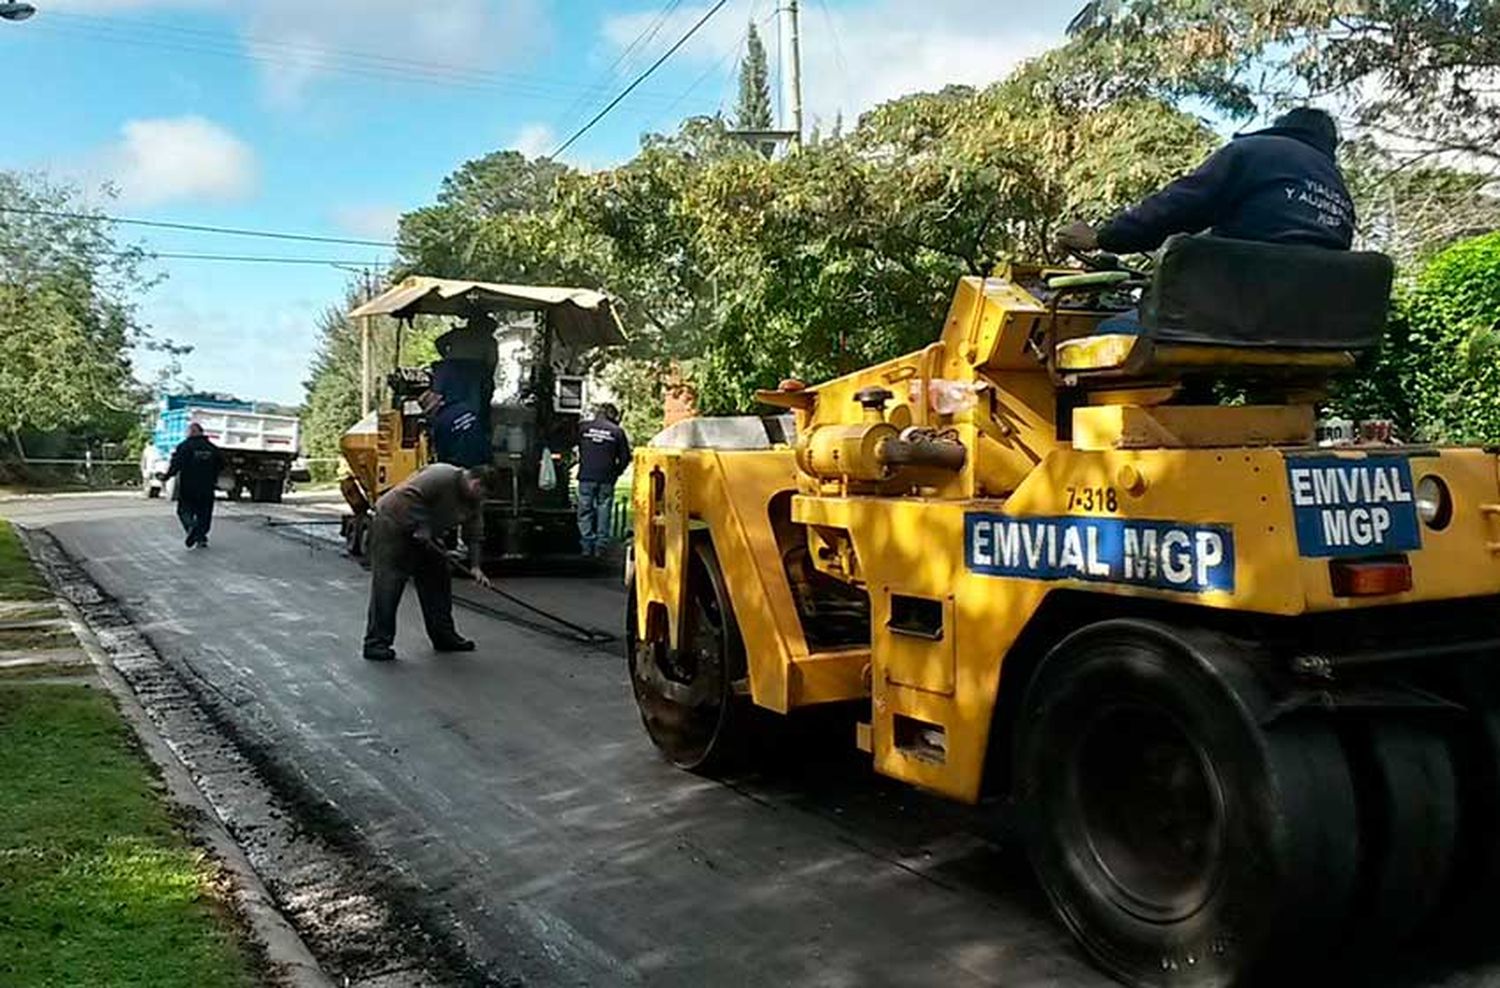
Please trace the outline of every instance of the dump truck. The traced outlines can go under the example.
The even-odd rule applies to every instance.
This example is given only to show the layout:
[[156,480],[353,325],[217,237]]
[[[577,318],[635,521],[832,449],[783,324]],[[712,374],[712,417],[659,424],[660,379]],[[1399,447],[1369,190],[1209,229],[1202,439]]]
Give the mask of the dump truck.
[[[465,321],[498,317],[495,332],[485,341],[470,341],[465,355],[491,367],[489,388],[477,387],[469,398],[484,423],[487,454],[480,465],[488,467],[492,479],[484,499],[485,539],[482,554],[485,565],[510,560],[577,556],[579,545],[576,510],[567,479],[580,422],[587,409],[587,376],[592,350],[626,343],[613,298],[605,293],[581,288],[500,284],[412,275],[352,311],[351,318],[392,317],[401,327],[422,316]],[[370,412],[340,438],[340,450],[348,469],[339,485],[351,511],[341,522],[347,551],[358,557],[366,552],[372,506],[385,492],[422,467],[441,460],[430,415],[444,369],[466,361],[446,358],[427,367],[394,367],[387,376],[388,407]],[[521,356],[513,392],[493,399],[494,373],[502,338]]]
[[[1332,379],[1379,343],[1388,307],[1392,266],[1383,256],[1197,237],[1170,240],[1149,273],[1094,255],[1082,266],[1015,265],[959,282],[939,339],[919,351],[810,387],[792,379],[758,397],[794,418],[733,418],[670,428],[635,454],[627,626],[630,678],[646,732],[672,763],[703,773],[753,765],[793,714],[809,709],[853,711],[852,734],[879,773],[958,801],[1004,800],[1053,910],[1100,967],[1130,986],[1215,986],[1294,983],[1308,961],[1407,941],[1426,924],[1493,888],[1500,875],[1500,471],[1495,450],[1418,444],[1316,444],[1314,414]],[[1106,332],[1105,318],[1139,305],[1140,333]]]
[[255,403],[215,394],[164,395],[159,402],[152,436],[141,456],[142,492],[148,497],[175,497],[176,478],[165,481],[159,476],[167,471],[174,448],[186,438],[189,425],[197,423],[224,454],[226,466],[217,486],[235,501],[247,495],[255,502],[280,502],[290,480],[307,481],[306,467],[299,462],[300,424],[298,417],[257,412]]

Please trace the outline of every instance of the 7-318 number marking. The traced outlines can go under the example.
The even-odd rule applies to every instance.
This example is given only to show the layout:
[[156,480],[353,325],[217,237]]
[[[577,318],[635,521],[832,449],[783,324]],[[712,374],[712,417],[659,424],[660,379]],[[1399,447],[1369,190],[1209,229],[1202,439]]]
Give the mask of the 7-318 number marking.
[[1067,492],[1067,511],[1081,510],[1087,512],[1116,512],[1119,504],[1117,491],[1113,488],[1099,487],[1068,487]]

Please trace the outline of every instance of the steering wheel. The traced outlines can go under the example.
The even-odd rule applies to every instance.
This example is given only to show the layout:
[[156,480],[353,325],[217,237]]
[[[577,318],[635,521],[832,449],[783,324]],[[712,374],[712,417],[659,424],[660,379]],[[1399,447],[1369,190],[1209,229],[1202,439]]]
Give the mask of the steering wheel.
[[1148,271],[1127,267],[1116,254],[1100,251],[1089,251],[1068,247],[1067,253],[1089,272],[1121,272],[1127,275],[1128,280],[1144,282],[1149,281],[1151,275]]

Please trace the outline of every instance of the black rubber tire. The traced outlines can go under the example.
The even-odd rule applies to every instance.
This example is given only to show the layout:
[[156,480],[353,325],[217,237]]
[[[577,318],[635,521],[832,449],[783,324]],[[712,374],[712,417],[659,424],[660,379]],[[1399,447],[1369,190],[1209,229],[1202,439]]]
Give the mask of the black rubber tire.
[[1093,625],[1068,637],[1047,655],[1029,687],[1019,727],[1014,776],[1033,866],[1053,907],[1098,964],[1129,985],[1210,988],[1242,984],[1271,966],[1294,965],[1305,951],[1326,946],[1325,933],[1341,928],[1357,875],[1357,809],[1349,767],[1335,732],[1315,716],[1292,716],[1265,730],[1259,724],[1271,702],[1249,662],[1219,636],[1124,619]]
[[1359,792],[1362,857],[1360,884],[1351,926],[1355,939],[1382,945],[1408,940],[1435,911],[1448,891],[1459,831],[1458,782],[1448,740],[1439,725],[1390,716],[1373,718],[1352,726],[1344,733]]
[[244,492],[240,485],[237,484],[228,490],[226,495],[228,500],[233,501],[240,501]]
[[1458,684],[1457,697],[1469,708],[1466,714],[1456,719],[1453,750],[1459,786],[1460,828],[1451,893],[1454,905],[1468,915],[1493,913],[1500,908],[1500,690],[1491,677],[1480,670],[1468,670],[1472,674]]
[[627,599],[628,666],[634,693],[645,729],[663,755],[678,768],[709,775],[741,768],[746,764],[750,746],[751,700],[735,688],[747,676],[744,646],[714,551],[706,538],[693,538],[689,551],[685,609],[679,654],[672,657],[665,641],[639,641],[635,626],[635,593],[633,587]]
[[269,478],[261,482],[260,500],[265,503],[278,503],[282,501],[285,488],[285,481],[281,478]]

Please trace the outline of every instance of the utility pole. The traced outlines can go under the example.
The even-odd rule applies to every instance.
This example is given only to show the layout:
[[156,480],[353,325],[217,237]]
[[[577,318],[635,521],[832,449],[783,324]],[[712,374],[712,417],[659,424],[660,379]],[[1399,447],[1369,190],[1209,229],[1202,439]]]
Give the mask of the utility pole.
[[796,133],[796,141],[799,146],[803,138],[803,112],[799,32],[799,0],[787,0],[787,11],[790,16],[790,39],[791,55],[790,59],[792,99],[793,127]]
[[[371,410],[371,328],[371,317],[365,314],[361,319],[361,417],[368,415]],[[374,299],[373,273],[367,268],[364,274],[365,302],[369,302]]]

